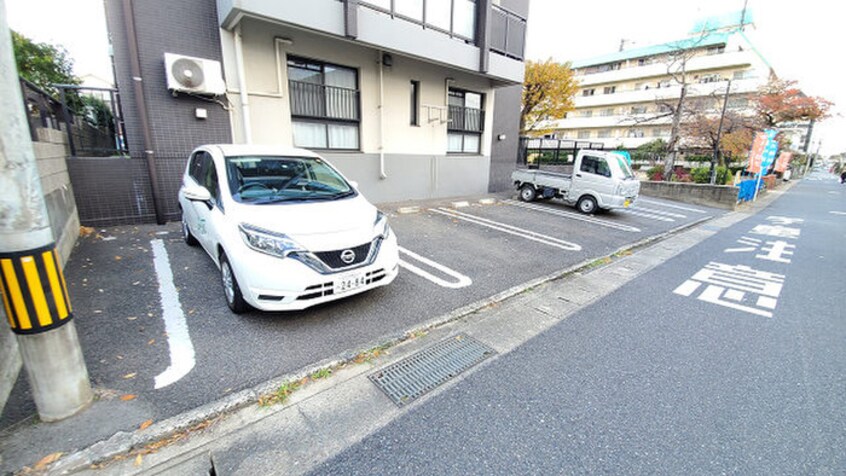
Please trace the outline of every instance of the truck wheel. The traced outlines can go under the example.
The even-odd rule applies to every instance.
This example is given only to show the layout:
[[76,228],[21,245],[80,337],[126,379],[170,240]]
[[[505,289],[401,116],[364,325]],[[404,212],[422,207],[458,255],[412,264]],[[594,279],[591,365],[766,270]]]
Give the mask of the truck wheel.
[[537,196],[536,189],[531,185],[526,183],[520,190],[519,195],[521,200],[525,202],[530,202],[534,201]]
[[592,214],[596,212],[598,208],[596,200],[590,195],[586,195],[581,197],[577,203],[577,207],[579,211],[585,214]]

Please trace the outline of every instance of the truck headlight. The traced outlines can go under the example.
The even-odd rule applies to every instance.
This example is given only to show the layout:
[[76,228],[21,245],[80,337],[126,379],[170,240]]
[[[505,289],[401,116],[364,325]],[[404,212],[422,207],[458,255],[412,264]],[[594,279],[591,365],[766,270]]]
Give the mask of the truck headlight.
[[376,219],[374,223],[374,234],[383,238],[383,239],[387,239],[391,233],[391,229],[386,215],[380,211],[377,210]]
[[247,246],[256,251],[281,258],[285,258],[291,254],[297,252],[302,252],[306,250],[286,235],[269,231],[250,225],[241,223],[239,226],[239,230],[243,239]]

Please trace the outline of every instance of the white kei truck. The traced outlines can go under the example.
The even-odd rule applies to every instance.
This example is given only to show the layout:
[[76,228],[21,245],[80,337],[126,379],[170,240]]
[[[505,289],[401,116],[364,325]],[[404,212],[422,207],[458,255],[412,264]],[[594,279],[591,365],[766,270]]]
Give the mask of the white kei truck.
[[568,205],[574,205],[582,213],[593,214],[601,210],[630,207],[638,197],[640,185],[625,157],[617,153],[592,150],[579,150],[573,164],[573,173],[569,174],[531,169],[518,169],[512,173],[513,184],[519,192],[520,199],[527,202],[540,198],[546,199],[555,198],[563,199]]

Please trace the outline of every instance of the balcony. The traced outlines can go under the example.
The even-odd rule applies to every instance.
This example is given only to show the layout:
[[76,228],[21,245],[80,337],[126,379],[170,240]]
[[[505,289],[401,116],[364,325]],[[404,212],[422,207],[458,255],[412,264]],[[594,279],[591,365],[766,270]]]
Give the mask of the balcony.
[[[501,32],[492,27],[490,42],[496,44],[488,57],[487,71],[481,71],[481,50],[476,43],[476,24],[481,16],[476,10],[477,3],[429,0],[421,1],[421,11],[400,11],[398,3],[382,0],[350,2],[335,0],[311,0],[304,2],[269,0],[217,0],[219,21],[222,28],[230,31],[246,16],[304,29],[380,50],[413,57],[437,64],[460,69],[506,84],[522,83],[524,70],[522,58],[525,35],[525,23],[507,17],[505,29]],[[442,3],[448,8],[444,11],[434,9]],[[497,40],[499,33],[507,35],[502,41]],[[492,12],[492,23],[499,17]],[[355,6],[350,11],[346,6]],[[503,50],[497,49],[501,43]]]
[[[618,92],[613,94],[599,94],[592,96],[576,96],[574,101],[576,109],[626,104],[632,104],[648,102],[654,102],[660,100],[679,97],[681,93],[681,86],[674,83],[667,87]],[[696,82],[688,85],[688,97],[698,97],[724,93],[728,81],[718,81],[701,84]],[[750,78],[732,81],[731,94],[749,93],[757,91],[760,87],[766,83],[766,78]]]
[[[587,86],[603,84],[607,84],[666,76],[668,64],[664,63],[656,63],[648,65],[632,67],[586,75],[578,75],[577,78],[582,86]],[[754,52],[748,51],[735,52],[695,57],[688,61],[686,69],[690,72],[709,70],[715,70],[748,66],[755,64]]]
[[485,115],[485,111],[480,109],[470,108],[458,106],[449,106],[448,111],[448,130],[452,131],[471,132],[476,132],[480,133],[484,131]]

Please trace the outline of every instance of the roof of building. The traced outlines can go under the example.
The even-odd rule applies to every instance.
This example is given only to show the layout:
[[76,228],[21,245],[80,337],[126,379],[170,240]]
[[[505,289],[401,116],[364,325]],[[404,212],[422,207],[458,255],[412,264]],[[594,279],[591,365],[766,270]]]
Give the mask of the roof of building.
[[725,44],[733,33],[725,32],[711,33],[700,40],[700,37],[682,39],[682,40],[668,42],[662,44],[620,51],[584,60],[574,61],[571,66],[573,68],[583,68],[589,66],[611,63],[632,59],[654,56],[671,52],[681,48],[686,49],[696,47],[705,47]]
[[[696,22],[690,33],[690,37],[683,39],[650,46],[630,49],[572,62],[571,68],[580,68],[664,54],[681,48],[686,49],[696,47],[705,47],[725,44],[732,35],[739,32],[741,24],[746,25],[753,23],[753,17],[750,9],[744,12],[738,11],[726,14],[708,17],[702,19]],[[703,39],[702,34],[706,33]]]

